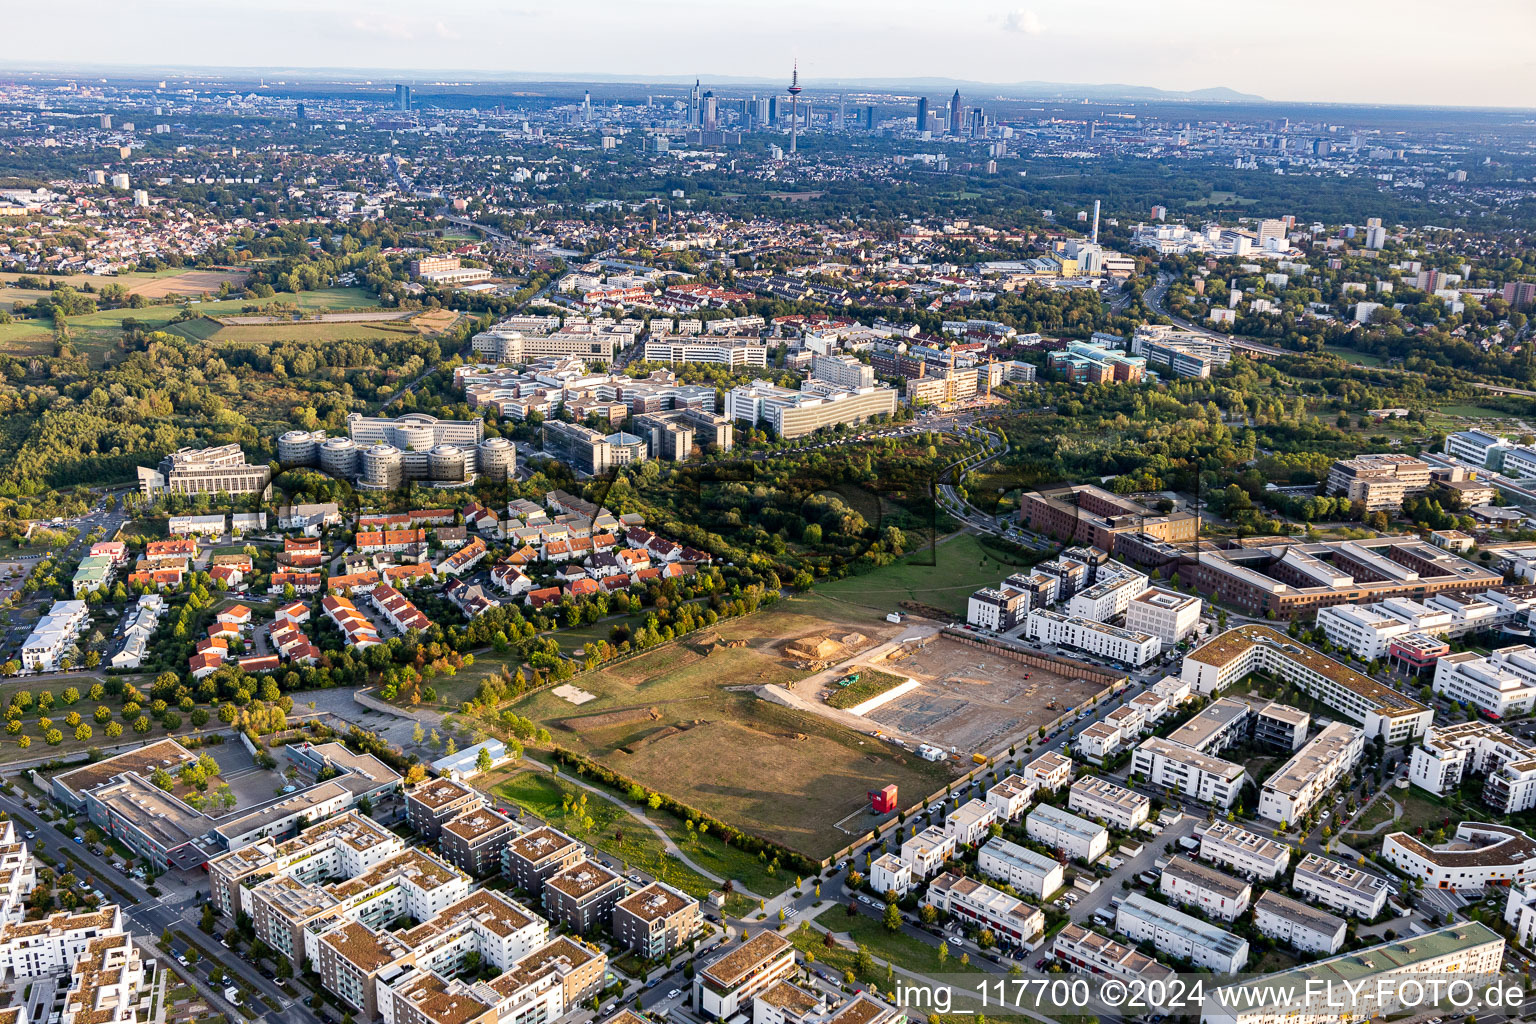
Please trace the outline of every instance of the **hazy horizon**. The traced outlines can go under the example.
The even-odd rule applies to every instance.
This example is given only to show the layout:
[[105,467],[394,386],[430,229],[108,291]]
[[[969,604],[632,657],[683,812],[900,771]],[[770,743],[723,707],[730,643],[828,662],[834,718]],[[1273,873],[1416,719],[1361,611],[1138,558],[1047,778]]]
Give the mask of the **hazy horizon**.
[[1536,6],[1516,0],[1494,0],[1479,7],[1479,25],[1500,27],[1466,48],[1436,29],[1445,9],[1426,0],[1363,0],[1343,5],[1301,0],[1287,7],[1167,0],[1154,8],[1113,0],[1086,0],[1069,8],[978,0],[954,0],[939,13],[915,0],[847,0],[834,4],[789,0],[776,6],[723,10],[702,0],[654,0],[642,8],[603,0],[572,8],[498,5],[487,0],[448,0],[429,10],[402,0],[376,0],[366,12],[328,0],[274,0],[260,18],[230,3],[168,0],[146,13],[101,0],[82,0],[71,12],[70,32],[60,34],[49,10],[26,6],[9,13],[14,38],[27,40],[23,66],[226,69],[230,74],[313,70],[515,76],[554,81],[645,80],[701,75],[736,61],[730,79],[786,82],[795,59],[806,82],[949,79],[1003,87],[1028,82],[1189,92],[1223,88],[1277,102],[1536,108],[1536,62],[1526,42],[1536,34]]

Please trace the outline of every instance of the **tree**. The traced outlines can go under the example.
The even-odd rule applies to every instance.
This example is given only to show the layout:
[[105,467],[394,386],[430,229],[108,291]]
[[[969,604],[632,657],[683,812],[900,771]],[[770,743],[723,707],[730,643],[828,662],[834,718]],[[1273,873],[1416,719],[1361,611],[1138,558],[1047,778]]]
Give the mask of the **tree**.
[[493,764],[493,760],[488,747],[482,746],[479,751],[476,762],[477,770],[482,773],[491,771]]
[[212,904],[206,902],[203,907],[201,922],[200,927],[205,933],[212,934],[216,928],[217,916]]
[[949,955],[949,949],[946,942],[941,941],[937,950],[937,957],[941,966],[947,962]]
[[895,903],[891,903],[887,905],[883,923],[886,929],[893,932],[900,930],[902,923],[902,917],[899,906]]

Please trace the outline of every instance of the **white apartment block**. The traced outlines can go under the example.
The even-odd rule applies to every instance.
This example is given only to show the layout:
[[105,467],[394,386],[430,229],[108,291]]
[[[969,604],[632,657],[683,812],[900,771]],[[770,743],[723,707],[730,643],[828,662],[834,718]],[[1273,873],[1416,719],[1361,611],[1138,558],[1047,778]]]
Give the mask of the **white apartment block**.
[[926,894],[927,901],[938,909],[993,932],[998,941],[1006,945],[1020,945],[1044,931],[1045,919],[1041,911],[991,886],[971,878],[944,873],[931,883]]
[[1078,734],[1074,742],[1078,753],[1085,759],[1093,763],[1101,764],[1120,750],[1125,744],[1126,738],[1118,727],[1100,720],[1091,724]]
[[1360,728],[1337,722],[1329,725],[1297,752],[1262,785],[1258,810],[1261,817],[1274,821],[1291,823],[1299,821],[1321,801],[1329,790],[1360,761],[1364,748],[1364,733]]
[[1197,692],[1210,695],[1258,670],[1266,671],[1299,688],[1362,725],[1368,739],[1382,734],[1389,746],[1401,744],[1414,736],[1422,735],[1432,723],[1433,711],[1404,694],[1320,654],[1267,625],[1245,624],[1222,633],[1185,657],[1181,677]]
[[871,862],[869,878],[870,887],[876,892],[886,894],[893,892],[899,897],[904,895],[913,886],[912,868],[898,856],[886,852]]
[[1021,771],[1023,778],[1032,783],[1039,789],[1057,791],[1071,780],[1072,762],[1070,758],[1054,751],[1045,751],[1029,762]]
[[1131,832],[1147,820],[1150,809],[1150,799],[1138,793],[1098,777],[1082,777],[1073,784],[1070,791],[1068,806],[1070,810],[1087,817],[1099,820],[1123,832]]
[[1293,875],[1293,889],[1325,905],[1366,920],[1373,919],[1385,909],[1390,887],[1386,879],[1316,854],[1306,854],[1298,864]]
[[1434,848],[1403,832],[1390,833],[1384,840],[1382,852],[1389,863],[1408,876],[1422,879],[1426,887],[1448,889],[1481,889],[1490,884],[1523,885],[1536,881],[1536,842],[1520,830],[1507,826],[1489,823],[1461,822],[1456,829],[1453,842],[1445,848]]
[[1114,661],[1139,667],[1156,658],[1161,653],[1161,642],[1154,636],[1088,619],[1065,615],[1045,609],[1030,610],[1026,630],[1026,637],[1045,643],[1061,645],[1088,652]]
[[1227,973],[1240,971],[1247,962],[1249,947],[1245,939],[1150,899],[1139,893],[1132,893],[1119,906],[1116,918],[1116,930],[1141,943],[1148,943],[1161,952],[1189,960],[1196,966]]
[[[1505,949],[1504,939],[1481,922],[1460,922],[1327,959],[1310,962],[1284,972],[1263,976],[1207,993],[1200,1024],[1340,1024],[1346,1018],[1339,1008],[1338,980],[1345,977],[1365,996],[1351,1007],[1347,1019],[1361,1021],[1422,1012],[1422,1004],[1401,1005],[1405,987],[1394,979],[1444,978],[1464,981],[1477,988],[1493,980],[1500,971]],[[1274,993],[1298,993],[1292,1001],[1271,1004]]]
[[1283,874],[1289,864],[1290,850],[1283,844],[1241,828],[1231,823],[1218,820],[1208,826],[1200,839],[1199,855],[1202,860],[1225,865],[1246,876],[1262,880],[1274,879]]
[[1526,645],[1515,645],[1495,650],[1489,657],[1483,657],[1469,651],[1446,655],[1437,661],[1432,685],[1435,692],[1454,700],[1463,702],[1503,718],[1529,712],[1536,701],[1536,651]]
[[1192,860],[1184,856],[1174,856],[1164,868],[1159,879],[1159,890],[1176,902],[1199,909],[1209,917],[1232,922],[1247,909],[1252,898],[1252,890],[1250,884]]
[[1010,774],[1001,780],[987,791],[986,802],[995,809],[999,821],[1014,821],[1026,811],[1033,799],[1037,787],[1035,783],[1017,774]]
[[955,853],[956,846],[954,838],[946,833],[940,826],[932,825],[902,843],[900,857],[910,868],[914,879],[925,879],[939,870]]
[[60,911],[36,921],[9,921],[0,926],[0,968],[5,968],[7,978],[31,978],[49,975],[68,975],[75,964],[85,958],[90,947],[100,939],[123,934],[123,919],[120,906],[108,905],[100,909],[80,912]]
[[1067,611],[1069,615],[1106,623],[1125,614],[1132,600],[1144,593],[1149,585],[1148,577],[1138,572],[1132,572],[1115,578],[1099,581],[1073,596],[1068,602]]
[[1536,942],[1536,883],[1520,886],[1512,886],[1508,894],[1504,919],[1514,932],[1516,944],[1530,950]]
[[1235,803],[1246,780],[1246,773],[1242,766],[1211,756],[1159,737],[1149,737],[1136,748],[1132,770],[1145,777],[1152,785],[1173,789],[1199,801],[1211,801],[1224,808],[1229,808]]
[[775,931],[761,931],[745,942],[730,946],[696,973],[694,980],[694,1004],[706,1019],[727,1020],[751,1005],[753,998],[781,980],[795,974],[797,967],[794,946]]
[[1153,587],[1135,596],[1126,607],[1125,629],[1155,636],[1166,650],[1177,645],[1195,632],[1199,624],[1203,603],[1200,597],[1184,595]]
[[945,834],[953,839],[957,846],[972,846],[985,838],[991,825],[997,822],[997,813],[994,807],[985,801],[978,799],[972,799],[949,813],[944,823]]
[[55,601],[46,614],[36,622],[21,647],[21,663],[24,668],[41,672],[56,671],[61,668],[64,656],[89,623],[88,604],[82,600]]
[[1126,945],[1114,941],[1077,924],[1068,923],[1056,936],[1050,951],[1054,958],[1076,972],[1107,976],[1128,982],[1140,979],[1148,981],[1170,979],[1173,974],[1172,969]]
[[1482,800],[1505,814],[1515,814],[1536,807],[1536,747],[1484,722],[1466,722],[1433,729],[1412,753],[1409,778],[1411,783],[1441,796],[1460,784],[1468,774],[1485,777]]
[[1347,921],[1272,891],[1263,893],[1254,908],[1254,925],[1260,933],[1283,942],[1304,953],[1334,954],[1342,947],[1347,929]]
[[1105,828],[1091,821],[1064,811],[1049,804],[1040,804],[1026,816],[1026,834],[1032,839],[1090,863],[1102,856],[1107,849],[1109,834]]
[[1042,901],[1064,884],[1064,868],[1060,862],[999,837],[994,837],[981,846],[978,853],[978,870],[988,876],[1010,884],[1023,895]]

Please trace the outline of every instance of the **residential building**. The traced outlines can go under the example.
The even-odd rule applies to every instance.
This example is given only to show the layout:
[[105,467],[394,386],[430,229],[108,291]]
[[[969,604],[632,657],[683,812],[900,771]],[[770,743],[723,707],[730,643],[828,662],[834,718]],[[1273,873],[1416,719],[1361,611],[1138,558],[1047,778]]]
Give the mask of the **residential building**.
[[1233,973],[1241,970],[1247,961],[1249,949],[1245,939],[1134,892],[1119,905],[1116,917],[1116,929],[1137,942],[1148,943],[1161,952],[1191,961],[1196,967],[1203,967],[1219,973]]
[[1422,1003],[1408,992],[1410,1002],[1404,1002],[1405,988],[1397,979],[1442,978],[1467,983],[1474,991],[1498,978],[1505,951],[1505,940],[1481,922],[1458,922],[1424,932],[1238,983],[1207,993],[1200,1024],[1272,1024],[1283,1019],[1288,1024],[1340,1024],[1342,995],[1338,988],[1340,979],[1348,979],[1358,997],[1348,1000],[1349,1020],[1381,1019],[1422,1012]]
[[1174,973],[1172,969],[1130,947],[1109,939],[1078,924],[1069,922],[1056,936],[1051,947],[1053,957],[1073,971],[1106,976],[1128,982],[1142,981],[1146,982],[1171,980]]
[[1391,886],[1386,879],[1315,854],[1306,854],[1297,865],[1293,877],[1292,885],[1295,890],[1325,905],[1366,920],[1374,919],[1384,911]]
[[626,890],[623,877],[590,860],[582,859],[564,870],[545,879],[543,883],[543,902],[551,920],[563,924],[576,933],[583,934],[609,923],[614,906]]
[[1364,732],[1357,728],[1338,722],[1330,724],[1295,754],[1262,785],[1258,810],[1261,817],[1280,822],[1298,822],[1323,800],[1329,790],[1342,778],[1348,775],[1364,754]]
[[986,800],[997,812],[998,820],[1010,822],[1015,820],[1026,811],[1034,796],[1036,785],[1019,774],[1010,774],[1001,780],[987,791]]
[[668,953],[683,948],[702,926],[699,901],[657,880],[622,898],[614,905],[612,931],[617,942],[648,960],[660,960]]
[[1206,916],[1226,921],[1235,921],[1248,907],[1252,897],[1251,884],[1179,855],[1170,859],[1160,873],[1159,890],[1174,901],[1201,910]]
[[869,885],[873,891],[883,894],[895,893],[898,898],[906,894],[913,886],[913,873],[911,865],[895,854],[885,853],[872,861],[870,866]]
[[1265,891],[1254,906],[1254,926],[1262,934],[1276,939],[1303,953],[1319,953],[1331,955],[1338,952],[1344,942],[1347,926],[1344,919],[1309,906],[1273,891]]
[[1106,623],[1067,615],[1046,609],[1033,609],[1029,612],[1025,636],[1043,643],[1066,646],[1107,658],[1112,661],[1139,667],[1156,658],[1161,652],[1161,643],[1157,638],[1148,634],[1110,625]]
[[1485,778],[1481,799],[1504,814],[1516,814],[1536,807],[1536,747],[1488,723],[1474,721],[1433,728],[1412,752],[1409,779],[1415,785],[1441,796],[1456,788],[1468,774]]
[[518,833],[517,826],[509,819],[487,807],[478,807],[464,811],[442,825],[439,841],[439,849],[444,859],[472,877],[483,878],[500,874],[503,860],[503,852],[508,844]]
[[945,834],[954,839],[957,846],[973,846],[987,836],[988,828],[997,821],[997,813],[994,807],[981,799],[973,799],[951,811],[946,817],[944,824]]
[[1289,862],[1290,850],[1284,844],[1249,831],[1229,822],[1219,820],[1210,824],[1200,836],[1199,856],[1202,860],[1228,866],[1244,876],[1261,880],[1271,880],[1283,874]]
[[1197,596],[1184,595],[1154,587],[1143,591],[1131,599],[1125,609],[1125,629],[1157,637],[1164,650],[1175,646],[1193,634],[1199,625],[1203,601]]
[[760,931],[744,942],[731,946],[696,972],[694,980],[694,1005],[696,1012],[706,1019],[725,1020],[734,1016],[742,1009],[750,1006],[753,998],[779,981],[791,976],[796,972],[795,948],[789,941],[774,931]]
[[1064,885],[1064,867],[1060,862],[999,837],[991,838],[979,848],[977,868],[983,874],[1009,884],[1018,892],[1033,899],[1043,900]]
[[902,843],[900,856],[902,861],[910,867],[913,878],[925,879],[941,869],[948,860],[955,855],[956,843],[954,837],[946,833],[941,826],[931,825]]
[[1133,761],[1133,771],[1142,775],[1153,785],[1171,788],[1199,801],[1211,801],[1224,808],[1231,807],[1238,797],[1247,777],[1242,766],[1155,736],[1145,739],[1136,749]]
[[1031,838],[1068,855],[1090,863],[1102,856],[1107,849],[1109,834],[1104,827],[1086,819],[1061,810],[1049,804],[1040,804],[1026,816],[1026,833]]
[[1390,747],[1426,732],[1434,712],[1396,690],[1324,656],[1266,625],[1246,624],[1224,632],[1185,657],[1182,676],[1196,692],[1211,694],[1257,670],[1264,670],[1292,684],[1363,725],[1366,737],[1382,736]]
[[974,879],[946,872],[934,879],[927,889],[926,901],[942,912],[992,932],[1001,945],[1022,945],[1045,930],[1045,918],[1041,911],[991,886]]
[[1029,594],[1008,587],[996,588],[987,587],[978,590],[969,596],[967,607],[967,623],[982,629],[1000,633],[1012,630],[1023,620],[1029,609]]
[[1150,809],[1150,800],[1145,796],[1100,778],[1084,775],[1071,786],[1068,808],[1081,815],[1101,821],[1123,832],[1133,831],[1147,820]]
[[544,881],[583,860],[586,855],[581,845],[573,839],[548,826],[542,826],[512,840],[503,853],[503,873],[525,892],[542,895]]

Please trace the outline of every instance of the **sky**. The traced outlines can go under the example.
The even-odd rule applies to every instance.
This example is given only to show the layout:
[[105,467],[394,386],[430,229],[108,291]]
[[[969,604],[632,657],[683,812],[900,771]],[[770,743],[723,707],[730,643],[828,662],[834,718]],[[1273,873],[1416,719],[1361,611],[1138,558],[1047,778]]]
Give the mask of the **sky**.
[[1482,0],[1465,21],[1441,0],[1076,0],[1069,3],[996,0],[589,0],[561,3],[536,0],[268,0],[258,5],[232,0],[73,0],[64,26],[49,4],[13,4],[5,17],[11,60],[76,65],[113,64],[511,72],[577,80],[585,73],[616,75],[722,75],[785,78],[797,57],[803,79],[937,77],[990,82],[1117,83],[1182,91],[1221,86],[1279,101],[1536,107],[1536,1]]

